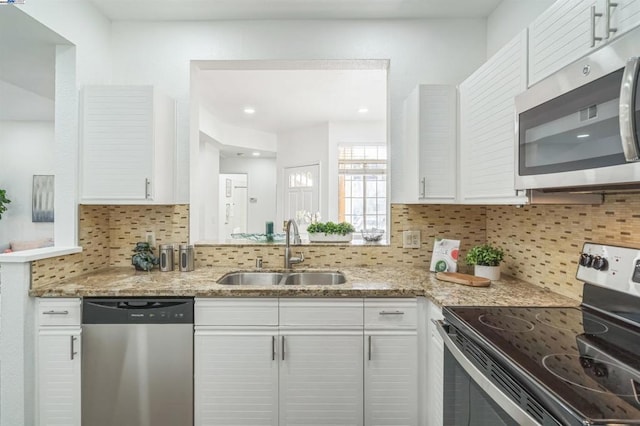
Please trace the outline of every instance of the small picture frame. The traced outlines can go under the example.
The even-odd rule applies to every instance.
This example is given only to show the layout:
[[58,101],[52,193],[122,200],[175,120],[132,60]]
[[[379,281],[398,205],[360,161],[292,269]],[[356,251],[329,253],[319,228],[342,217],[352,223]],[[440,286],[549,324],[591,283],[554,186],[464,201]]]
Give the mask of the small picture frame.
[[232,180],[230,179],[226,179],[225,181],[226,197],[229,198],[232,196]]
[[54,175],[33,175],[32,198],[32,222],[54,222]]

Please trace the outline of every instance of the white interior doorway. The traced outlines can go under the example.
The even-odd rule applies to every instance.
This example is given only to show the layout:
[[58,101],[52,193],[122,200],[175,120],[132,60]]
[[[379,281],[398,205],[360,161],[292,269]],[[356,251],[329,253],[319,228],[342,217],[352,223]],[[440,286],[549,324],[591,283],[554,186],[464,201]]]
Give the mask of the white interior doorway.
[[219,174],[219,187],[220,201],[219,206],[220,210],[219,215],[219,235],[224,239],[230,239],[232,234],[247,232],[248,214],[248,210],[247,206],[248,200],[248,179],[247,174]]

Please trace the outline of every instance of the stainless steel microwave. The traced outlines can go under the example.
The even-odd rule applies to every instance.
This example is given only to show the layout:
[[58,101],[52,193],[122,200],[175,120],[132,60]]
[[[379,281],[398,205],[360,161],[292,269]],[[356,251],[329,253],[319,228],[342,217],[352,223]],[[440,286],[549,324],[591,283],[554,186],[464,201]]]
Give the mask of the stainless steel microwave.
[[516,97],[516,124],[517,136],[515,188],[519,190],[524,189],[593,190],[620,188],[640,188],[640,148],[638,143],[640,132],[640,87],[637,82],[640,65],[640,31],[636,30],[628,33],[611,43],[567,66],[553,75],[543,80]]

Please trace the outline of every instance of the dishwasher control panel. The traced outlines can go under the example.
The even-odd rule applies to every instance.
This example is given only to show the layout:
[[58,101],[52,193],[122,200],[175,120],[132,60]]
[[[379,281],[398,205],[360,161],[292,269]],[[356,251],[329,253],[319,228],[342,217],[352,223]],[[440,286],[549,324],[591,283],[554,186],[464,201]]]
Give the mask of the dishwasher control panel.
[[83,324],[179,324],[184,323],[193,324],[193,298],[84,298],[82,311]]

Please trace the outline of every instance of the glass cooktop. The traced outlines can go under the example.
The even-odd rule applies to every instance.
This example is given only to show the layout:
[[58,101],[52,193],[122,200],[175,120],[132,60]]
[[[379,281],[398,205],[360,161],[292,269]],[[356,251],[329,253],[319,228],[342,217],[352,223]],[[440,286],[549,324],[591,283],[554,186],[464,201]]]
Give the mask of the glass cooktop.
[[536,393],[551,393],[564,405],[569,406],[575,415],[596,424],[623,422],[628,425],[629,420],[640,419],[640,328],[601,314],[587,307],[546,308],[534,307],[445,307],[443,311],[448,322],[482,346],[500,363],[509,368],[510,363],[516,364],[524,373],[528,386],[534,388]]

